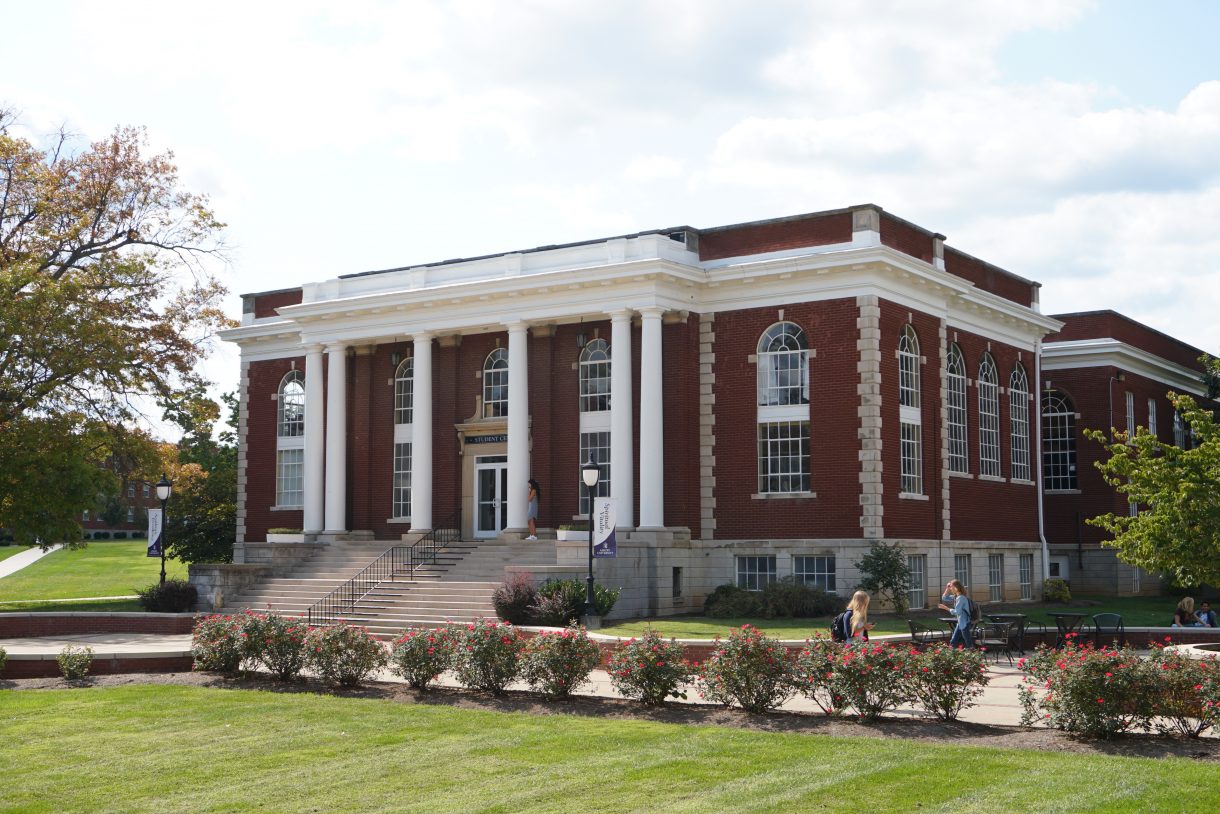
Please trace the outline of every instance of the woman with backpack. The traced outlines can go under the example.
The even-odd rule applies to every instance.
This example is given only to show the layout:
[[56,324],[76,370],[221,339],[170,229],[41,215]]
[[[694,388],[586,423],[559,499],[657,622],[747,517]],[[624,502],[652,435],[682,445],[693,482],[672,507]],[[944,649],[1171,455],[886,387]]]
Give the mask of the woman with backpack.
[[858,590],[853,595],[842,617],[844,629],[848,637],[845,643],[848,646],[865,646],[868,641],[868,631],[874,627],[873,623],[868,622],[868,610],[870,602],[870,598],[867,592]]
[[[971,626],[973,621],[972,601],[968,596],[966,588],[959,579],[951,579],[946,586],[945,593],[942,597],[942,603],[937,606],[942,610],[948,611],[956,618],[957,622],[951,636],[949,644],[952,648],[960,645],[966,648],[974,648]],[[949,607],[946,603],[953,601],[953,607]]]

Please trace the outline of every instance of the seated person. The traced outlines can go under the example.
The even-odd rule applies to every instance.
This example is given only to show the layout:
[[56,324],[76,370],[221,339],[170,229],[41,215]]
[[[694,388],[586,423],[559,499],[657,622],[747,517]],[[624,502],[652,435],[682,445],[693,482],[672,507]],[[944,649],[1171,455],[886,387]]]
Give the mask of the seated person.
[[1173,621],[1171,627],[1196,627],[1200,625],[1194,611],[1194,601],[1192,597],[1184,597],[1178,604],[1174,614]]
[[1196,613],[1196,617],[1200,625],[1207,627],[1217,627],[1217,616],[1216,611],[1211,608],[1209,602],[1204,601],[1199,604],[1199,609]]

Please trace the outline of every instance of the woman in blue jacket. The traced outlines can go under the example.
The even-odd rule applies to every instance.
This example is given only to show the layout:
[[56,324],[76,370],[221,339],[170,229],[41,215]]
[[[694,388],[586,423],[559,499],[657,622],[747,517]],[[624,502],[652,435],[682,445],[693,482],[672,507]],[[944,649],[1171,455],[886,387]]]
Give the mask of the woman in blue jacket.
[[[960,645],[967,648],[973,648],[971,625],[971,601],[968,596],[966,587],[957,579],[952,579],[947,583],[945,593],[942,597],[942,603],[937,606],[941,609],[949,612],[956,618],[957,622],[950,639],[950,646],[956,646]],[[949,607],[946,603],[954,602],[953,607]]]

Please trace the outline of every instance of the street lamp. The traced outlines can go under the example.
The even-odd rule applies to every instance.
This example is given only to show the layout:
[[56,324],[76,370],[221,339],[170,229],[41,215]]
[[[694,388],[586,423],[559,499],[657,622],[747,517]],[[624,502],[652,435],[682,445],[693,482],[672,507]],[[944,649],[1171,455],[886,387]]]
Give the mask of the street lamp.
[[161,479],[156,485],[156,493],[161,505],[162,514],[161,521],[161,537],[160,544],[161,562],[160,583],[164,585],[166,577],[166,544],[168,523],[167,522],[166,504],[172,493],[172,484],[163,472]]
[[598,483],[600,472],[598,465],[591,459],[582,466],[582,478],[585,485],[588,501],[588,566],[587,589],[585,607],[586,624],[596,616],[596,608],[594,596],[594,583],[593,566],[594,554],[593,531],[595,512],[593,500],[594,496],[594,490]]

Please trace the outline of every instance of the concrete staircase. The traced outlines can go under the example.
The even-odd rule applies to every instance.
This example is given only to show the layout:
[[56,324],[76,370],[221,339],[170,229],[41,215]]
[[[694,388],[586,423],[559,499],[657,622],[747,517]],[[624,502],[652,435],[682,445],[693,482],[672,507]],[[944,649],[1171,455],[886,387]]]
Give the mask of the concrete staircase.
[[[442,551],[436,565],[417,570],[415,579],[400,578],[382,583],[358,602],[354,612],[342,614],[346,621],[368,627],[376,635],[387,638],[395,636],[408,626],[429,626],[496,616],[491,600],[494,589],[505,579],[505,566],[542,567],[556,564],[555,540],[526,541],[492,540],[451,544]],[[392,541],[353,541],[336,543],[295,567],[289,575],[271,579],[231,599],[225,612],[237,612],[243,609],[262,610],[269,608],[286,615],[303,616],[311,605],[348,580],[396,543]]]

